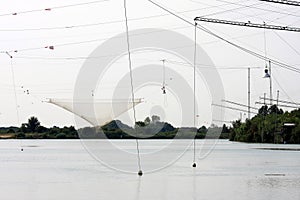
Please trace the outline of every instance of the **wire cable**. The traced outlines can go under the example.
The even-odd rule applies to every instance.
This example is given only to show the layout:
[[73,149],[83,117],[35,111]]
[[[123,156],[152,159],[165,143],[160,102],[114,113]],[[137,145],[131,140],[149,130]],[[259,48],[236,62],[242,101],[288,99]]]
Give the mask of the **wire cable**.
[[[18,105],[18,103],[17,94],[15,80],[15,76],[13,64],[13,59],[12,61],[13,57],[7,52],[6,52],[7,54],[10,58],[10,65],[12,78],[13,86],[14,95],[15,105],[16,111],[17,121],[18,126],[20,122],[19,112]],[[22,144],[22,139],[20,139],[20,145],[21,151],[23,151]]]
[[217,1],[225,3],[227,3],[235,5],[239,5],[254,9],[259,10],[270,12],[274,13],[287,15],[296,17],[300,17],[300,15],[296,15],[291,13],[283,12],[277,10],[273,10],[264,8],[261,8],[253,6],[245,5],[239,3],[224,1],[226,0],[215,0]]
[[276,77],[274,75],[274,70],[273,73],[273,78],[277,84],[279,86],[281,90],[286,96],[290,101],[294,102],[294,100],[290,97],[286,91],[282,86],[279,81],[277,81]]
[[[128,56],[129,67],[130,75],[131,94],[132,98],[134,123],[134,127],[135,125],[136,126],[136,121],[137,123],[136,117],[135,100],[133,82],[132,64],[130,50],[129,33],[128,23],[127,10],[127,4],[126,0],[124,0],[124,13],[125,17],[126,33],[127,48]],[[136,146],[138,162],[138,166],[139,172],[138,170],[138,174],[140,177],[143,173],[141,169],[141,163],[139,146],[138,133],[137,129],[135,127],[136,137]]]
[[16,90],[15,77],[14,69],[13,65],[12,56],[10,60],[11,70],[12,77],[13,87],[14,92],[15,104],[17,117],[17,121],[19,125],[20,118],[19,116],[18,105],[17,94]]
[[22,14],[26,14],[36,12],[46,11],[50,11],[54,9],[59,9],[72,7],[86,5],[98,3],[109,1],[110,0],[99,0],[97,1],[93,1],[81,3],[65,5],[61,6],[57,6],[41,9],[36,9],[24,11],[14,12],[12,13],[0,14],[0,17],[4,16],[17,15]]
[[[266,34],[266,30],[264,27],[263,31],[264,29],[264,46],[265,60],[265,65],[267,68],[267,59],[266,61],[267,55],[267,47]],[[265,22],[264,23],[265,25]]]
[[296,49],[289,43],[281,36],[277,33],[278,32],[273,31],[283,42],[287,45],[299,56],[300,56],[300,52]]
[[[238,6],[240,7],[229,9],[225,9],[227,8],[219,7],[223,10],[221,11],[216,12],[203,15],[200,17],[205,17],[214,15],[223,14],[228,12],[232,12],[238,10],[248,8],[245,6]],[[256,4],[251,4],[251,6],[261,5],[263,3],[254,3]],[[235,13],[244,14],[242,15],[250,17],[250,15],[245,15],[244,13],[238,12],[233,12]],[[254,16],[256,16],[255,14]]]
[[200,29],[215,37],[216,37],[233,46],[247,53],[260,59],[270,61],[274,64],[278,66],[289,70],[298,73],[300,73],[300,69],[286,64],[262,55],[253,51],[236,44],[212,32],[206,28],[200,25],[197,26],[201,28]]
[[[230,67],[223,65],[225,66],[217,65],[213,65],[198,63],[196,63],[197,68],[213,69],[230,70],[244,70],[249,68],[249,66],[240,66],[234,67],[230,66]],[[190,66],[193,67],[193,65],[187,62],[183,62],[174,60],[171,60],[165,59],[166,62],[178,65],[186,66]],[[250,69],[262,69],[262,67],[250,67]]]
[[197,134],[196,119],[196,65],[197,47],[197,24],[195,21],[194,30],[194,55],[193,78],[193,112],[193,125],[195,129],[196,127],[196,134],[193,140],[193,167],[196,167],[196,161],[195,163],[196,155],[196,138]]
[[[280,62],[276,60],[269,58],[264,58],[266,57],[260,54],[243,47],[224,38],[215,33],[212,32],[208,29],[198,24],[197,23],[197,28],[219,39],[241,50],[251,55],[263,60],[267,60],[272,62],[274,64],[283,68],[290,70],[294,72],[300,73],[300,69],[297,68]],[[194,24],[175,13],[169,10],[157,3],[151,0],[147,0],[151,3],[155,5],[165,11],[171,14],[181,20],[193,26],[194,26]]]
[[[45,31],[53,30],[68,29],[79,28],[95,26],[113,24],[118,23],[122,23],[125,21],[122,19],[120,20],[115,20],[103,22],[90,23],[73,25],[69,25],[53,27],[45,27],[29,28],[11,29],[0,29],[1,32],[13,32],[32,31],[40,31],[47,30]],[[163,17],[171,15],[169,14],[160,14],[158,15],[153,15],[144,17],[140,17],[136,18],[128,19],[128,21],[136,21],[148,19]],[[196,8],[198,9],[193,9],[180,11],[177,13],[185,13],[197,11],[205,9],[206,8]]]
[[[7,53],[5,52],[14,53],[26,51],[31,51],[36,50],[47,49],[54,50],[54,47],[60,47],[64,46],[75,45],[89,43],[111,39],[111,37],[107,38],[101,38],[89,40],[80,41],[76,42],[65,43],[53,45],[52,46],[51,45],[52,49],[49,48],[50,46],[33,47],[29,48],[19,49],[3,51],[0,51],[0,53]],[[151,31],[144,33],[133,34],[132,36],[142,35],[146,34],[150,34],[152,33],[165,31],[167,30],[154,30],[156,31]],[[175,30],[180,29],[184,29],[188,27],[186,26],[180,26],[182,27],[177,27],[171,28],[169,29]],[[120,35],[119,37],[121,37]]]
[[[230,41],[212,32],[206,28],[203,27],[198,24],[197,28],[231,45],[236,47],[243,51],[256,57],[263,60],[268,60],[272,61],[272,63],[283,68],[299,73],[300,73],[300,69],[293,67],[270,58],[265,58],[265,56],[263,56],[255,52],[245,48]],[[190,25],[194,26],[194,24],[187,20],[174,13],[163,7],[151,0],[147,0],[150,2],[160,8],[164,10],[170,14],[176,17],[189,24]],[[100,40],[104,40],[102,39],[97,39],[93,40],[85,41],[69,43],[56,45],[57,46],[64,46],[76,44],[80,44],[85,43],[92,42]],[[11,51],[7,51],[9,52],[17,52],[22,51],[37,50],[46,48],[44,47],[39,47],[37,48],[30,48],[17,50]],[[5,53],[6,51],[1,51],[0,53]]]
[[275,3],[289,5],[296,6],[300,6],[300,2],[298,1],[284,0],[258,0],[261,1],[272,3]]

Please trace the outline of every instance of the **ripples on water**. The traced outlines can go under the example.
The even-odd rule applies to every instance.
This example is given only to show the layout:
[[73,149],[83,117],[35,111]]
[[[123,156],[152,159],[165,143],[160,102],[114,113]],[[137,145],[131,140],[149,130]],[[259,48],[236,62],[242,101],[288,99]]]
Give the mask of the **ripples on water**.
[[[80,141],[72,140],[25,140],[21,142],[17,140],[0,140],[0,183],[1,199],[39,200],[44,199],[70,199],[74,200],[85,199],[170,199],[174,200],[189,199],[273,199],[277,200],[300,199],[300,152],[291,150],[299,149],[300,145],[247,144],[230,142],[223,140],[219,140],[213,150],[209,151],[215,142],[214,140],[207,141],[197,140],[197,155],[202,158],[197,161],[198,165],[196,169],[191,168],[193,152],[190,148],[171,166],[152,173],[147,173],[140,178],[135,174],[123,173],[109,169],[93,158]],[[178,142],[171,148],[166,148],[173,142],[170,140],[144,140],[140,142],[142,153],[142,166],[147,171],[157,167],[165,161],[178,156],[185,147],[186,141]],[[135,155],[135,143],[131,140],[114,140],[112,145],[122,151],[134,155],[125,157],[121,154],[117,154],[115,149],[105,149],[106,147],[101,141],[93,143],[98,148],[95,152],[105,154],[104,160],[121,169],[137,170]],[[273,148],[282,148],[279,150],[269,150]],[[19,151],[22,144],[24,151]],[[151,154],[157,154],[154,158]]]

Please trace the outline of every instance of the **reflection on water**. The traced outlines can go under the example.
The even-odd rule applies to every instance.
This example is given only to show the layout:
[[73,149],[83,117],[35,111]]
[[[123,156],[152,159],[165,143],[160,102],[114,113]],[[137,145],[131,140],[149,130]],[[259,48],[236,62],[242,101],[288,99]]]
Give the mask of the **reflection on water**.
[[[23,152],[19,151],[20,142],[16,140],[0,140],[0,177],[1,199],[22,199],[38,200],[45,199],[49,200],[66,199],[78,200],[85,199],[163,199],[236,199],[240,200],[265,199],[285,200],[290,199],[300,199],[300,151],[294,151],[280,150],[280,148],[299,149],[300,145],[247,144],[230,142],[222,140],[218,142],[214,150],[204,159],[197,160],[197,168],[191,168],[193,150],[189,150],[173,165],[155,173],[145,173],[141,178],[134,174],[129,174],[113,171],[100,164],[88,154],[79,141],[55,140],[30,140],[22,141]],[[140,146],[147,145],[156,148],[167,145],[170,141],[145,140],[140,142]],[[134,143],[124,140],[113,142],[127,149],[134,151]],[[115,161],[117,165],[136,167],[136,162],[127,161],[121,158],[119,162]],[[209,149],[211,146],[204,146],[210,142],[197,141],[197,146]],[[171,157],[176,149],[164,153],[162,157]],[[141,164],[151,164],[151,162],[143,163],[143,155]],[[161,160],[153,160],[156,165]],[[110,150],[106,148],[105,153],[109,154]],[[143,149],[149,153],[148,148]],[[113,156],[118,159],[118,154]]]
[[142,177],[140,176],[138,176],[137,179],[137,185],[136,189],[137,187],[136,192],[136,197],[133,199],[138,200],[142,197],[140,197],[141,187],[141,181]]

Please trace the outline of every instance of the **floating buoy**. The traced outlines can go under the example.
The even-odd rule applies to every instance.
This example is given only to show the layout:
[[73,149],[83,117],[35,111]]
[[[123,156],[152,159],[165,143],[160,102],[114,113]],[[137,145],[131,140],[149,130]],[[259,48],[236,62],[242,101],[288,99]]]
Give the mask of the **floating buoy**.
[[139,170],[138,173],[139,176],[142,176],[143,174],[142,170]]
[[164,85],[161,89],[162,89],[164,95],[165,93],[166,95],[166,90]]
[[23,152],[23,148],[21,148],[22,153]]
[[161,87],[163,94],[166,94],[166,89],[165,85],[166,87],[165,80],[165,59],[161,60],[163,63],[163,78],[162,89]]

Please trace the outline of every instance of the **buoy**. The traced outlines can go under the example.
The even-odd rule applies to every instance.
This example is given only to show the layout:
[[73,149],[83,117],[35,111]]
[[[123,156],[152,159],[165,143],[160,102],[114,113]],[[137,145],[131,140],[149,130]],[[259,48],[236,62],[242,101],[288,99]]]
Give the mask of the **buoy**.
[[192,163],[194,164],[191,166],[195,168],[196,167],[196,163]]
[[139,176],[142,176],[143,174],[142,170],[139,170],[138,173]]
[[23,148],[21,148],[21,151],[23,151]]
[[166,95],[166,90],[164,85],[161,89],[162,89],[164,95],[165,93]]

